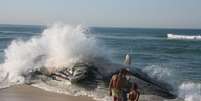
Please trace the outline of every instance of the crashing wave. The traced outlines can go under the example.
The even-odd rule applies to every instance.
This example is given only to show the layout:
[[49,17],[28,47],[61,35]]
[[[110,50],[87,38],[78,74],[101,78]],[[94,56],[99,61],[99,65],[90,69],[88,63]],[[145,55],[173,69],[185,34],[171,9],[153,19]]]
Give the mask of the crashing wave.
[[92,37],[88,34],[86,34],[86,29],[81,26],[74,26],[58,24],[56,24],[52,26],[43,31],[39,36],[32,37],[31,39],[25,41],[23,40],[15,40],[9,45],[7,49],[4,50],[5,54],[5,58],[4,63],[0,65],[1,66],[1,70],[8,73],[9,75],[8,79],[12,82],[24,82],[24,75],[27,75],[34,71],[36,71],[41,68],[44,67],[48,70],[53,72],[58,70],[63,68],[61,67],[71,67],[74,63],[81,62],[85,63],[95,61],[97,60],[97,58],[104,60],[104,57],[106,60],[108,55],[104,53],[104,47],[100,47],[99,42],[93,37]]
[[183,82],[179,87],[179,96],[185,99],[183,100],[185,101],[200,101],[201,99],[201,83],[186,82]]
[[181,35],[171,34],[167,34],[168,39],[175,39],[188,40],[201,40],[201,36],[199,35]]

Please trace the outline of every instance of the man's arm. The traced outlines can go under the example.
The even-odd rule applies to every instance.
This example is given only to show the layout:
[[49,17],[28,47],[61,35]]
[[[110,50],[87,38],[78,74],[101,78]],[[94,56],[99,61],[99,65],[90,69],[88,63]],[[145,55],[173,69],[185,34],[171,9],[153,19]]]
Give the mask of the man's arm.
[[140,94],[138,90],[137,92],[137,96],[136,101],[140,100],[139,99]]
[[109,84],[109,89],[111,89],[113,82],[113,75],[112,77]]
[[109,95],[111,96],[112,95],[112,91],[111,91],[113,83],[113,75],[112,77],[109,84]]
[[131,93],[129,93],[128,98],[129,99],[131,99]]

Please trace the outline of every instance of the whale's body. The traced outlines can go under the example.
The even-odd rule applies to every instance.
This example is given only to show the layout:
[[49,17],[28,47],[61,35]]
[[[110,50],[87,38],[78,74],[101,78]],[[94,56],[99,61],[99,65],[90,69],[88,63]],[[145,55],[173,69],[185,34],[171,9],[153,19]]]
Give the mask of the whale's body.
[[[113,74],[117,73],[123,68],[130,68],[130,71],[131,77],[130,81],[137,83],[139,85],[140,93],[142,94],[155,95],[160,96],[166,98],[176,98],[176,94],[173,94],[173,87],[168,84],[158,80],[156,80],[150,77],[140,69],[130,67],[130,65],[113,63],[109,62],[105,62],[103,63],[77,63],[70,68],[64,67],[61,70],[53,72],[51,74],[47,72],[47,71],[45,68],[41,69],[40,70],[33,73],[32,74],[32,81],[34,77],[35,78],[39,79],[42,75],[42,77],[50,78],[47,80],[56,80],[58,81],[67,80],[75,84],[80,84],[89,83],[89,82],[94,85],[98,85],[97,81],[102,81],[106,84],[106,88],[109,82],[109,81]],[[128,61],[130,60],[125,60]]]

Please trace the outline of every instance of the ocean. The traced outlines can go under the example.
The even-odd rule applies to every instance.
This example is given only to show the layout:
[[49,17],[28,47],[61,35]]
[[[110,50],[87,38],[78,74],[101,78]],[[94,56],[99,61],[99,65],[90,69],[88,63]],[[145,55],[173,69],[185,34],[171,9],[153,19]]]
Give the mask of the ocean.
[[[145,72],[150,76],[156,79],[161,79],[173,85],[177,90],[178,95],[188,101],[201,101],[201,39],[199,39],[201,33],[201,29],[185,29],[139,28],[126,28],[104,27],[84,27],[83,29],[86,35],[86,39],[84,35],[75,33],[84,33],[80,31],[80,26],[73,28],[75,27],[60,28],[60,24],[56,28],[52,27],[31,25],[0,25],[0,70],[1,74],[0,76],[1,88],[7,84],[2,82],[10,82],[11,81],[21,83],[25,80],[21,77],[15,79],[16,75],[38,68],[43,65],[48,66],[52,66],[67,65],[78,59],[88,57],[88,58],[99,55],[108,58],[116,63],[123,63],[126,54],[130,54],[132,58],[132,68],[138,68]],[[35,62],[35,57],[38,56],[48,55],[48,59]],[[177,36],[173,38],[168,37],[169,32]],[[193,36],[199,37],[197,38],[187,38]],[[10,72],[9,76],[4,72]],[[92,37],[88,41],[87,37]],[[60,35],[59,33],[65,33]],[[47,46],[49,48],[43,48]],[[9,80],[5,80],[6,77]],[[71,34],[64,34],[69,33]]]

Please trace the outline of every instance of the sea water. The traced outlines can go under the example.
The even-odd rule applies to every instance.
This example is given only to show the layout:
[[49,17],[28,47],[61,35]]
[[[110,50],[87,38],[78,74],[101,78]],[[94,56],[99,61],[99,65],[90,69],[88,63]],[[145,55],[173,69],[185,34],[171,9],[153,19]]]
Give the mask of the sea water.
[[[195,39],[188,40],[177,38],[172,39],[168,38],[168,33],[173,33],[178,36],[181,35],[185,37],[184,35],[193,36],[197,36],[201,35],[201,30],[197,29],[174,29],[140,28],[120,28],[98,27],[89,27],[81,28],[78,26],[72,27],[69,25],[58,25],[51,27],[44,26],[22,25],[0,25],[0,73],[1,71],[0,80],[0,88],[7,87],[6,82],[10,82],[6,78],[14,79],[11,77],[7,77],[5,71],[15,71],[14,76],[18,74],[30,71],[33,67],[36,69],[43,65],[67,65],[72,62],[84,57],[92,58],[98,55],[109,58],[113,61],[119,63],[123,63],[124,58],[127,53],[131,54],[132,60],[132,67],[141,69],[153,78],[163,80],[175,86],[176,89],[179,96],[185,99],[185,101],[201,101],[201,40],[193,40]],[[20,78],[15,78],[16,82],[23,83],[22,78],[18,77]],[[42,57],[41,61],[34,61],[35,57]],[[70,58],[73,61],[69,61]],[[68,85],[70,84],[62,83]]]

